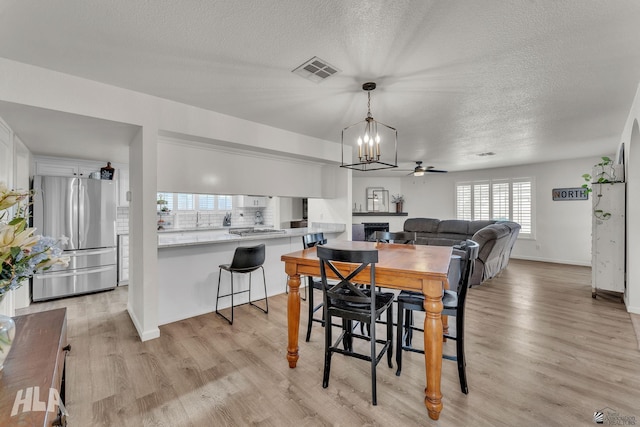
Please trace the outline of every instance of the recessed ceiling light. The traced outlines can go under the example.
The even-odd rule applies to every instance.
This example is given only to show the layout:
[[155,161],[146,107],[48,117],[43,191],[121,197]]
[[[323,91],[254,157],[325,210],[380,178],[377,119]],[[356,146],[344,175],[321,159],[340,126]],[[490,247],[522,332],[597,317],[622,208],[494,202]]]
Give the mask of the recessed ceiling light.
[[492,156],[496,154],[497,153],[491,152],[482,152],[484,153],[479,153],[476,155],[482,157],[487,156]]
[[341,71],[327,62],[317,57],[313,57],[293,70],[292,72],[304,78],[312,81],[316,83],[319,83]]

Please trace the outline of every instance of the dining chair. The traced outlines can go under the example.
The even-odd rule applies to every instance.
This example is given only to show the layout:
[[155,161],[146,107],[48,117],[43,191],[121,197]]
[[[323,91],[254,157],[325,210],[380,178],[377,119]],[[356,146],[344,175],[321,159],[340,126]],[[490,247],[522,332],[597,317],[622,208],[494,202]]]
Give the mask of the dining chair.
[[376,231],[374,236],[377,243],[391,243],[410,244],[414,244],[416,240],[416,232],[398,232],[380,231]]
[[[250,247],[238,247],[235,249],[234,256],[230,264],[223,264],[219,265],[219,276],[215,312],[220,316],[227,320],[229,324],[233,324],[234,314],[234,295],[248,292],[249,296],[249,304],[257,308],[265,313],[268,313],[268,303],[265,274],[263,265],[265,260],[265,243]],[[264,292],[265,308],[256,305],[251,298],[251,281],[252,273],[258,269],[262,269]],[[247,290],[239,291],[234,291],[234,273],[241,274],[249,274],[249,286]],[[218,311],[218,306],[219,298],[231,297],[231,317],[230,319]],[[220,295],[220,283],[223,270],[229,272],[231,280],[230,293]]]
[[[468,388],[466,376],[466,362],[464,348],[464,315],[466,298],[475,261],[478,256],[479,247],[478,243],[471,240],[467,240],[458,246],[454,246],[454,253],[460,256],[460,278],[455,290],[444,290],[442,299],[443,307],[442,314],[456,318],[455,336],[444,333],[444,338],[456,340],[456,356],[442,354],[443,358],[457,362],[460,386],[463,393],[468,395]],[[413,331],[423,331],[422,328],[413,325],[413,311],[424,311],[424,295],[417,292],[403,290],[398,296],[397,300],[398,306],[397,325],[396,360],[397,368],[396,375],[400,376],[402,367],[402,351],[409,351],[424,354],[424,350],[413,348],[412,343]]]
[[[321,279],[323,295],[323,309],[325,321],[325,356],[323,376],[323,388],[328,388],[332,355],[337,353],[371,362],[372,405],[377,405],[376,379],[376,368],[386,351],[389,368],[392,368],[393,337],[392,306],[394,294],[372,291],[375,287],[375,266],[378,261],[378,250],[358,250],[334,249],[324,246],[317,246],[317,255],[320,260]],[[383,312],[387,312],[386,339],[376,339],[375,321]],[[354,277],[362,272],[369,267],[371,287],[363,288],[353,281]],[[366,354],[354,351],[353,338],[370,342],[370,352]],[[341,334],[334,343],[332,336],[332,317],[342,318]],[[369,324],[370,335],[354,333],[354,321]],[[342,273],[335,263],[351,263],[355,264],[348,274]],[[328,271],[337,278],[337,282],[328,282]],[[376,344],[382,344],[382,348],[377,352]]]
[[[306,342],[309,342],[313,323],[314,322],[322,323],[323,327],[325,323],[324,318],[320,319],[314,318],[314,313],[324,307],[322,302],[314,306],[314,289],[322,290],[322,282],[311,276],[307,276],[308,286],[307,284],[308,292],[308,317],[306,337]],[[318,233],[313,233],[302,236],[302,240],[304,249],[326,244],[327,241],[322,232]]]

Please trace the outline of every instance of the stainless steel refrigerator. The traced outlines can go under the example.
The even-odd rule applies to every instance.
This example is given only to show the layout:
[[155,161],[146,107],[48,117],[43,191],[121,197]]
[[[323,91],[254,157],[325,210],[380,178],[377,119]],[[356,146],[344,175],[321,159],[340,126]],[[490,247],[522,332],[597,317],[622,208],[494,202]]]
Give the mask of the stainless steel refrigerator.
[[33,182],[34,193],[32,210],[33,218],[33,226],[37,228],[36,233],[57,238],[64,236],[69,240],[62,246],[65,254],[71,258],[67,268],[56,266],[42,273],[35,275],[32,280],[32,301],[38,301],[93,292],[114,288],[117,284],[116,203],[116,194],[115,181],[72,177],[44,176],[35,176]]

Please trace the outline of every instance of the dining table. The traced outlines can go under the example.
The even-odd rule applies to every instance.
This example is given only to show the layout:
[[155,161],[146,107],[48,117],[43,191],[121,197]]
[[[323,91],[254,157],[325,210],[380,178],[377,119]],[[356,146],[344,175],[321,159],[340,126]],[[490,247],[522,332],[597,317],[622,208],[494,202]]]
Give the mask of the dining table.
[[[442,301],[443,290],[448,288],[447,275],[452,253],[452,247],[355,241],[333,241],[325,246],[338,249],[355,250],[378,250],[378,261],[375,265],[375,287],[421,292],[425,296],[424,343],[426,384],[424,402],[430,418],[434,420],[438,419],[443,408],[441,388],[441,381],[443,334]],[[299,359],[299,346],[300,297],[299,290],[302,276],[320,276],[320,262],[316,252],[316,247],[312,247],[280,256],[285,265],[285,271],[288,276],[289,293],[287,302],[288,338],[287,359],[290,368],[295,368]],[[370,284],[370,272],[368,267],[357,275],[354,280],[359,283]],[[347,274],[357,268],[358,264],[337,263],[338,271]]]

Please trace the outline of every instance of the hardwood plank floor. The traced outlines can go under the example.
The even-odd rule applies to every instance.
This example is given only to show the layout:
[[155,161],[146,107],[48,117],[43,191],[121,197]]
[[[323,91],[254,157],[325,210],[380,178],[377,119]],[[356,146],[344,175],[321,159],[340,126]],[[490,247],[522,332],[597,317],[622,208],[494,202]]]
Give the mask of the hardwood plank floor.
[[[310,344],[300,340],[300,360],[296,369],[289,369],[285,358],[287,341],[286,294],[270,298],[270,313],[266,315],[250,306],[238,306],[233,327],[213,313],[161,326],[161,338],[141,343],[126,311],[127,287],[97,294],[35,304],[17,314],[68,307],[68,339],[72,346],[67,365],[67,403],[69,426],[325,426],[398,425],[481,426],[564,426],[593,425],[593,411],[607,407],[640,423],[640,354],[629,315],[616,295],[591,298],[590,268],[514,260],[500,276],[469,291],[467,310],[467,371],[470,394],[460,393],[455,362],[444,360],[442,385],[444,409],[438,422],[429,420],[422,398],[425,381],[422,355],[405,352],[401,378],[382,361],[378,367],[378,406],[371,406],[369,363],[334,355],[329,388],[322,389],[323,333],[320,325],[315,323]],[[306,302],[302,302],[301,332],[306,326]],[[446,342],[444,351],[455,351],[454,342]]]

